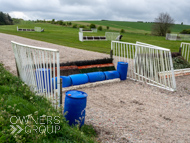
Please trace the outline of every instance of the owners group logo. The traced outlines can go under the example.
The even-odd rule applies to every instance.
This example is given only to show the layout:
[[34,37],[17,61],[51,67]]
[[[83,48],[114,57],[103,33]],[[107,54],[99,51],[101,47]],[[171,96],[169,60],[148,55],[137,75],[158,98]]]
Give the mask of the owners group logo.
[[41,134],[46,132],[46,133],[50,134],[55,133],[59,130],[60,130],[60,117],[58,116],[47,116],[45,115],[34,118],[32,115],[27,115],[29,116],[21,116],[23,117],[17,116],[12,116],[10,117],[10,121],[11,125],[9,126],[13,129],[12,130],[11,134],[18,134],[24,131],[25,133],[29,134],[33,131],[37,133],[41,133]]

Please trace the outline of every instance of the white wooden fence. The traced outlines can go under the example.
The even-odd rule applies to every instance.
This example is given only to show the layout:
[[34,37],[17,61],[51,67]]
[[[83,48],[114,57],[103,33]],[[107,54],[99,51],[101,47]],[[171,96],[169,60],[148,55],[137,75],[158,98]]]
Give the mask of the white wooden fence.
[[109,40],[118,40],[116,39],[120,40],[118,39],[120,35],[120,33],[116,32],[105,32],[105,36],[83,36],[83,32],[81,32],[82,30],[81,31],[82,27],[81,29],[80,27],[79,32],[80,30],[79,35],[79,41],[95,41],[104,40],[102,41]]
[[190,43],[186,43],[182,42],[181,45],[181,49],[182,47],[181,52],[181,53],[185,60],[188,60],[186,61],[190,62]]
[[38,32],[42,32],[42,28],[40,27],[34,27],[34,29],[30,29],[22,28],[18,28],[18,25],[17,27],[17,31],[33,31],[34,33],[34,31]]
[[111,48],[113,51],[114,64],[117,65],[117,62],[120,61],[128,62],[128,70],[127,77],[130,79],[147,83],[148,84],[162,88],[172,91],[176,91],[176,85],[174,73],[172,60],[171,55],[171,53],[169,49],[162,48],[147,44],[138,42],[136,44],[124,42],[115,41],[111,41]]
[[97,32],[97,29],[95,28],[88,29],[80,28],[79,27],[79,32]]
[[83,32],[79,32],[79,41],[106,41],[107,40],[105,36],[83,36]]
[[186,41],[190,41],[190,34],[175,34],[167,33],[166,36],[166,40],[176,40],[174,41],[178,40],[182,40],[180,41],[184,40],[183,41],[185,40]]
[[166,33],[166,40],[175,40],[176,42],[177,38],[177,34],[174,34]]
[[42,28],[40,27],[34,27],[34,30],[38,32],[41,32],[42,30]]
[[[58,107],[62,104],[62,100],[60,88],[60,72],[59,55],[59,51],[55,49],[51,49],[38,47],[31,46],[18,43],[12,41],[12,47],[14,52],[16,64],[17,66],[17,72],[22,81],[24,82],[30,87],[31,91],[35,92],[39,95],[45,96],[47,98],[52,102],[53,106]],[[51,79],[54,78],[54,80],[56,76],[57,78],[57,84],[56,81]],[[58,86],[58,89],[53,88]]]
[[109,40],[114,40],[115,41],[116,40],[119,35],[120,37],[120,33],[118,32],[105,32],[106,39]]

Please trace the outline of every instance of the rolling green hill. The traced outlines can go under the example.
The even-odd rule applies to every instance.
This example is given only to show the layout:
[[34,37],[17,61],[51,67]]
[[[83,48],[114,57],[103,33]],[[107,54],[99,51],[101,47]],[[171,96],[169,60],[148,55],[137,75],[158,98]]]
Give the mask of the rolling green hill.
[[87,24],[88,23],[93,23],[93,24],[105,26],[105,27],[108,26],[112,29],[114,30],[118,29],[119,30],[123,29],[128,32],[139,33],[150,33],[151,29],[152,23],[148,23],[132,22],[116,21],[80,21],[82,25],[83,22]]
[[[99,25],[108,26],[112,28],[120,29],[124,29],[129,32],[138,33],[150,33],[151,31],[151,30],[153,23],[147,22],[135,22],[119,21],[109,21],[103,20],[105,21],[85,21],[75,22],[73,23],[78,23],[82,24],[84,23],[85,25],[93,23],[94,24]],[[190,25],[184,25],[176,24],[172,27],[171,31],[175,33],[179,33],[180,32],[184,29],[190,29]]]
[[[78,34],[79,30],[78,28],[72,28],[72,26],[63,26],[46,23],[23,22],[22,23],[18,25],[14,25],[0,26],[0,32],[10,34],[16,35],[24,37],[56,44],[82,49],[99,52],[109,54],[109,52],[111,48],[111,41],[93,41],[81,42],[80,43]],[[171,49],[172,52],[177,52],[179,48],[181,41],[171,41],[165,40],[165,37],[154,36],[150,35],[150,32],[152,23],[131,22],[113,21],[73,21],[72,24],[83,25],[87,26],[91,23],[93,23],[97,25],[95,26],[101,25],[103,28],[103,30],[96,33],[84,33],[84,35],[104,36],[106,31],[107,32],[120,32],[121,29],[125,29],[125,33],[121,33],[123,36],[121,41],[134,43],[137,41],[143,42]],[[28,28],[41,27],[46,30],[44,31],[46,32],[34,32],[18,31],[16,30],[17,26],[20,28]],[[181,31],[182,29],[186,29],[190,26],[186,25],[175,25],[174,27],[174,31]],[[106,26],[109,26],[109,30],[106,29]]]

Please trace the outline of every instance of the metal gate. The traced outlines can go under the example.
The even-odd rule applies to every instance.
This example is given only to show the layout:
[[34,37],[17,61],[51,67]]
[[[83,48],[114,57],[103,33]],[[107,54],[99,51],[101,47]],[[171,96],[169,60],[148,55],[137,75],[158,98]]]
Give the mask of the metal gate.
[[[51,49],[38,47],[31,46],[18,43],[11,41],[13,50],[14,52],[18,75],[21,79],[24,82],[30,87],[31,91],[35,92],[39,95],[45,96],[47,98],[52,102],[53,106],[57,107],[58,106],[59,108],[61,103],[62,105],[62,101],[60,91],[60,72],[59,55],[59,51],[55,49]],[[55,80],[57,77],[57,81]]]
[[112,51],[113,49],[114,63],[116,66],[118,61],[121,61],[128,62],[128,72],[127,77],[130,79],[147,83],[148,84],[162,88],[173,91],[177,90],[176,89],[176,85],[172,61],[171,54],[170,50],[168,49],[163,48],[147,44],[138,42],[136,44],[132,43],[122,42],[116,41],[112,41],[111,46]]
[[186,43],[182,42],[181,45],[182,51],[182,55],[186,61],[187,60],[189,63],[190,61],[190,43]]

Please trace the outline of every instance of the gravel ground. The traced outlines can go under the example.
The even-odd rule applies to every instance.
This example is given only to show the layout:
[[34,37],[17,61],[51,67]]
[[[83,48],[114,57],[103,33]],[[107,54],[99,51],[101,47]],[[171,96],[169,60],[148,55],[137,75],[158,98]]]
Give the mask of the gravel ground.
[[60,58],[60,63],[63,62],[71,61],[84,60],[91,60],[101,58],[109,58],[109,55],[96,52],[86,51],[88,50],[82,50],[74,48],[67,47],[49,43],[30,39],[17,36],[0,33],[0,62],[2,61],[5,65],[7,69],[11,71],[12,73],[16,75],[16,69],[15,65],[14,54],[11,45],[11,41],[13,41],[24,44],[29,45],[40,47],[55,49],[57,49],[59,50]]
[[[91,88],[86,88],[80,89],[88,94],[86,114],[86,124],[92,124],[98,133],[97,140],[101,142],[126,142],[141,142],[146,143],[150,142],[179,143],[186,143],[190,142],[190,76],[183,76],[181,77],[176,77],[177,87],[177,92],[172,92],[168,91],[130,80],[122,81],[118,83],[112,83]],[[4,63],[7,69],[14,74],[16,74],[14,55],[12,50],[10,41],[20,42],[21,43],[41,47],[60,49],[60,61],[62,62],[78,60],[102,58],[109,57],[109,55],[66,47],[48,43],[15,36],[0,33],[0,61]]]

